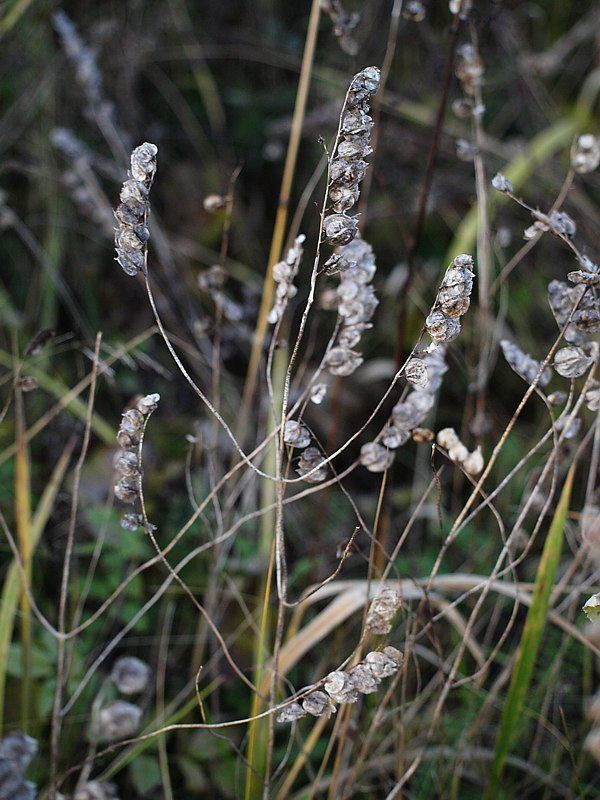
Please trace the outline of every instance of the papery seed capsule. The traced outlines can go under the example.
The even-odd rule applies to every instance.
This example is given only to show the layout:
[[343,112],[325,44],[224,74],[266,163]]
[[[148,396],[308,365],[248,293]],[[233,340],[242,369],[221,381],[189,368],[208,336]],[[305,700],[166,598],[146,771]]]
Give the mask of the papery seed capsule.
[[340,670],[329,673],[326,677],[323,686],[324,689],[335,702],[349,704],[356,702],[359,696],[359,693],[353,684],[349,674],[344,671]]
[[302,706],[305,711],[313,716],[319,717],[323,716],[328,718],[338,710],[332,702],[328,695],[320,691],[314,691],[305,697],[302,702]]
[[113,741],[126,738],[135,734],[139,728],[143,712],[141,708],[126,701],[118,700],[103,708],[98,713],[98,717],[96,721],[96,734],[98,739],[102,741]]
[[155,393],[144,396],[136,402],[136,408],[141,414],[146,415],[156,410],[157,407],[160,400],[160,394]]
[[294,702],[283,709],[276,717],[276,721],[280,723],[293,722],[307,715],[307,713],[298,702]]
[[117,451],[114,461],[115,469],[123,476],[135,477],[140,474],[137,452],[129,450]]
[[148,664],[140,659],[133,656],[124,656],[117,659],[114,664],[110,676],[112,681],[120,692],[125,695],[139,694],[147,688],[150,676],[150,668]]
[[300,449],[306,448],[310,444],[311,438],[309,431],[305,426],[293,420],[287,420],[285,424],[284,433],[284,442],[287,444]]
[[566,378],[577,378],[584,374],[593,363],[594,359],[586,354],[582,348],[574,346],[559,349],[556,353],[553,365],[556,371],[562,376]]
[[369,442],[361,447],[360,458],[360,463],[364,466],[371,472],[383,472],[391,466],[394,460],[394,455],[383,446],[374,442]]
[[139,495],[137,483],[130,477],[122,477],[116,485],[114,489],[115,495],[121,501],[129,504],[133,504]]
[[324,219],[323,226],[323,240],[327,243],[335,246],[348,244],[356,235],[358,231],[357,220],[352,217],[348,217],[342,214],[332,214]]

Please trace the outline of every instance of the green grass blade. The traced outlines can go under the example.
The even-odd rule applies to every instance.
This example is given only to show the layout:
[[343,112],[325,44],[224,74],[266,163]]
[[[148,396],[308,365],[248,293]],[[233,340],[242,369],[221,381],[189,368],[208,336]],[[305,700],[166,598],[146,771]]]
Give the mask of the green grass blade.
[[533,595],[518,650],[506,701],[503,709],[491,773],[491,777],[485,797],[488,800],[499,797],[500,780],[512,743],[521,724],[523,710],[548,612],[550,596],[561,553],[565,523],[568,513],[576,465],[573,463],[569,471],[551,524],[537,572]]

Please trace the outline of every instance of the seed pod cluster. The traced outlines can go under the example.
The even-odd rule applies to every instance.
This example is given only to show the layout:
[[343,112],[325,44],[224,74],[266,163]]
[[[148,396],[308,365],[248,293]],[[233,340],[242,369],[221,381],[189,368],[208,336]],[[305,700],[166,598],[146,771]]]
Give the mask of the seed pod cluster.
[[337,292],[337,310],[341,323],[341,327],[333,346],[326,355],[325,364],[331,374],[338,376],[346,376],[352,374],[363,361],[362,356],[353,349],[359,344],[363,332],[371,327],[370,321],[379,302],[370,283],[375,275],[376,267],[372,247],[359,236],[351,243],[339,248],[327,263],[334,266],[341,276]]
[[299,268],[304,251],[302,246],[306,236],[302,234],[296,238],[294,245],[289,250],[285,260],[278,262],[273,268],[273,279],[277,284],[275,302],[268,316],[268,322],[272,324],[276,323],[283,315],[288,303],[297,293],[297,288],[293,282]]
[[382,680],[393,675],[399,670],[403,660],[403,654],[393,646],[387,646],[381,651],[373,651],[368,653],[363,661],[346,671],[337,670],[326,676],[323,685],[324,691],[318,690],[311,692],[300,702],[295,702],[283,709],[277,717],[277,721],[282,723],[294,721],[308,715],[329,717],[337,711],[336,704],[355,703],[361,694],[368,694],[376,692]]
[[460,317],[465,314],[469,307],[474,275],[473,268],[473,260],[471,256],[463,254],[456,257],[451,265],[447,269],[432,309],[425,322],[425,328],[435,343],[448,342],[457,337],[460,331]]
[[37,750],[37,741],[19,729],[15,729],[7,733],[0,741],[0,800],[35,800],[36,794],[36,788],[34,784],[24,779],[23,774]]
[[442,344],[430,352],[426,352],[421,358],[409,360],[408,366],[415,361],[420,362],[412,368],[412,389],[404,400],[398,402],[392,409],[392,415],[377,441],[368,443],[361,448],[360,463],[372,472],[382,472],[389,468],[393,462],[393,453],[388,451],[397,449],[407,443],[412,437],[414,441],[423,442],[430,441],[433,436],[431,432],[420,427],[428,413],[434,406],[437,393],[447,368],[445,361],[445,345]]
[[[581,347],[586,341],[588,334],[597,332],[600,328],[600,309],[593,290],[595,285],[591,269],[575,273],[576,279],[576,286],[571,286],[564,281],[554,280],[548,284],[548,297],[553,314],[559,327],[563,328],[571,316],[571,319],[566,328],[564,335],[565,340],[571,344]],[[583,276],[582,281],[578,280],[579,275]],[[577,309],[573,312],[576,305]]]
[[400,592],[396,589],[390,587],[386,587],[375,597],[371,603],[367,614],[366,623],[366,628],[372,633],[379,635],[385,635],[390,633],[392,620],[401,607],[402,599]]
[[[134,407],[124,412],[117,435],[117,441],[120,448],[115,454],[114,465],[118,480],[114,488],[115,495],[118,499],[127,504],[134,504],[139,497],[141,476],[140,450],[146,418],[151,413],[157,408],[160,398],[160,394],[154,393],[141,398]],[[121,521],[122,527],[127,530],[135,530],[142,522],[141,515],[125,513]]]
[[[504,339],[499,342],[506,360],[513,370],[528,383],[531,384],[539,373],[541,368],[541,363],[522,351],[516,344],[508,340]],[[539,379],[538,384],[541,388],[547,386],[551,378],[551,369],[545,368]]]
[[120,194],[120,203],[115,212],[118,225],[115,231],[116,260],[127,274],[133,276],[146,269],[147,253],[147,245],[149,238],[149,231],[146,225],[149,208],[149,194],[157,166],[156,158],[158,151],[156,145],[147,142],[135,148],[131,156],[130,178],[124,182]]
[[454,428],[444,428],[437,433],[437,444],[447,450],[449,458],[455,463],[459,464],[468,475],[477,476],[483,471],[484,465],[483,456],[479,445],[474,451],[470,452],[460,439]]
[[356,237],[358,230],[356,218],[347,216],[347,212],[355,205],[359,197],[359,184],[365,176],[368,165],[364,159],[372,152],[370,145],[370,132],[374,122],[369,115],[369,105],[371,96],[377,91],[380,80],[380,70],[376,67],[368,67],[353,77],[343,106],[335,149],[330,162],[328,192],[333,212],[323,220],[322,241],[334,246],[341,246],[349,243]]
[[327,478],[328,470],[327,464],[324,463],[324,458],[319,449],[315,447],[307,447],[303,452],[297,465],[296,470],[300,476],[310,483],[319,483]]

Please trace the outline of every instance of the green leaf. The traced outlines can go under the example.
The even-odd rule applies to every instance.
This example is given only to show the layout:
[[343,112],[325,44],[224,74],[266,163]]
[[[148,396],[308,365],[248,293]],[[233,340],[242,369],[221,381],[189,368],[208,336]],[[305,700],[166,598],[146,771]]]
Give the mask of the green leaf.
[[500,796],[500,779],[516,733],[523,725],[522,714],[548,612],[550,596],[561,553],[565,523],[568,513],[576,465],[574,462],[569,471],[546,540],[538,568],[531,602],[518,650],[506,701],[503,709],[491,772],[491,778],[485,796],[486,800],[491,800]]

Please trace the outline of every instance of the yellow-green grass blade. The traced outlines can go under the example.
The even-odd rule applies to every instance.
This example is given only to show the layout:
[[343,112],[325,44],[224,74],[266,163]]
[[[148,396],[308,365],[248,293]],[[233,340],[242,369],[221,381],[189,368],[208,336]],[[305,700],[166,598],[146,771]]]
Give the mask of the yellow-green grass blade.
[[565,523],[568,513],[576,465],[573,463],[568,473],[544,546],[537,572],[533,595],[518,650],[506,701],[504,705],[497,738],[490,782],[485,796],[486,800],[499,797],[500,781],[509,752],[522,720],[522,715],[548,612],[550,596],[561,554]]
[[[0,729],[2,729],[8,653],[11,642],[15,618],[21,592],[21,578],[17,563],[13,561],[7,571],[0,600]],[[52,510],[57,493],[62,483],[74,446],[74,441],[68,444],[57,463],[40,499],[38,506],[31,519],[29,530],[31,550],[34,552]]]

